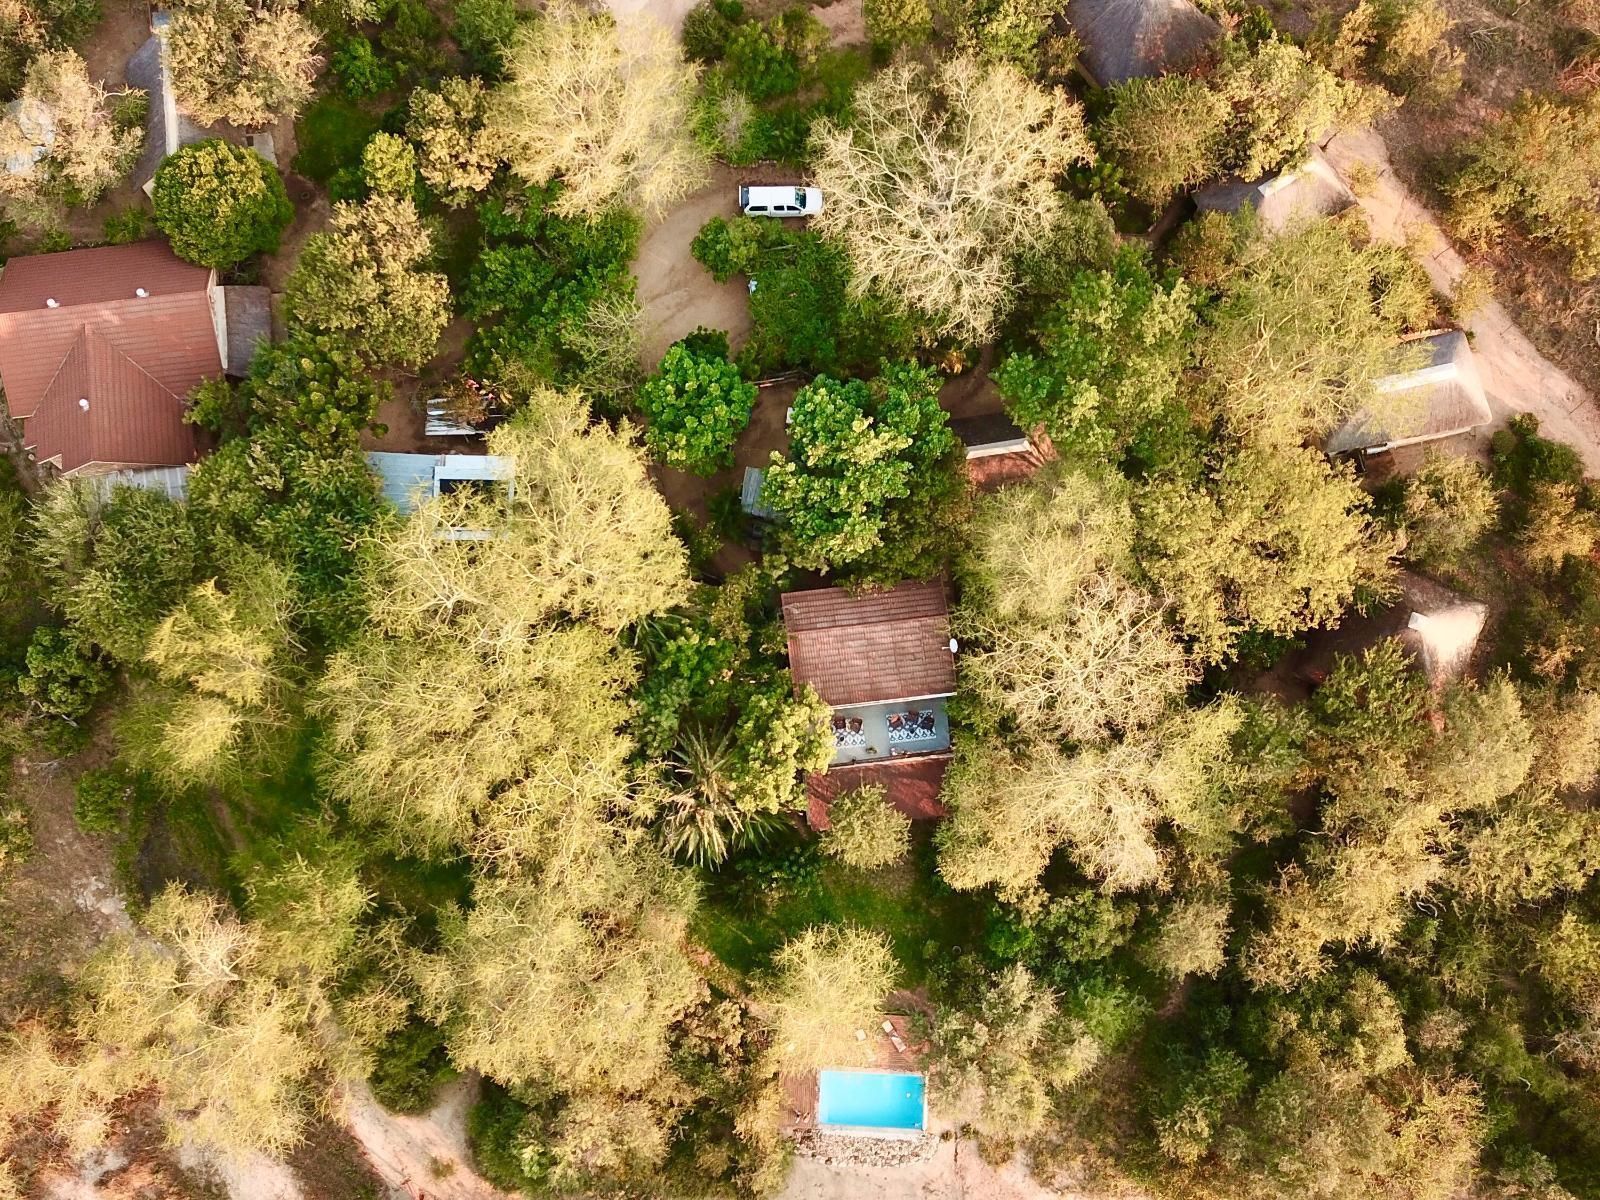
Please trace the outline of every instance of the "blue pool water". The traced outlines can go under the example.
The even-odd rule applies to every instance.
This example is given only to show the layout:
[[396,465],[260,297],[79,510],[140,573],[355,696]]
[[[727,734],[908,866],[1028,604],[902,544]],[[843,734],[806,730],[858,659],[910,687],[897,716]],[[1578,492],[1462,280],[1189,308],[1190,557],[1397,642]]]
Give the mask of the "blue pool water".
[[818,1124],[916,1131],[924,1126],[924,1078],[921,1074],[866,1071],[824,1070],[819,1072]]

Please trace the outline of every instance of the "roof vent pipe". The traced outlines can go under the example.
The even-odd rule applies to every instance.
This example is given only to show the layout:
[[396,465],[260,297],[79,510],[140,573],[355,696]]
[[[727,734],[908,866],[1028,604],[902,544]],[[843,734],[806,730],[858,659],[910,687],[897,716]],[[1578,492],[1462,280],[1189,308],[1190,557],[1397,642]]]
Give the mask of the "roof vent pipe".
[[59,301],[52,297],[46,299],[45,304],[47,308],[53,309],[59,307]]
[[87,412],[89,410],[90,404],[88,398],[84,397],[79,399],[78,403],[80,410]]
[[959,649],[959,644],[956,638],[951,638],[949,641],[949,650],[952,655],[955,655]]
[[136,287],[135,292],[136,297],[141,298],[147,298],[149,295],[148,289],[142,287]]

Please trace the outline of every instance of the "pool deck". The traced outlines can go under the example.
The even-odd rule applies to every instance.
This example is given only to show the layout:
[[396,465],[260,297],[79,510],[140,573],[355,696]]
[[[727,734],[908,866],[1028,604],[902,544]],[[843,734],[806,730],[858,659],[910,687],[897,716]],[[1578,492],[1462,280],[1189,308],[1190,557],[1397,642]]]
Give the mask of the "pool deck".
[[[920,1073],[922,1060],[928,1049],[927,1042],[916,1039],[911,1030],[911,1018],[901,1015],[883,1014],[878,1027],[867,1031],[875,1053],[871,1069],[897,1072]],[[818,1103],[818,1075],[813,1071],[801,1074],[784,1076],[782,1080],[785,1096],[784,1128],[788,1131],[815,1128]],[[888,1021],[905,1047],[904,1051],[896,1049],[888,1034],[881,1029],[882,1021]]]

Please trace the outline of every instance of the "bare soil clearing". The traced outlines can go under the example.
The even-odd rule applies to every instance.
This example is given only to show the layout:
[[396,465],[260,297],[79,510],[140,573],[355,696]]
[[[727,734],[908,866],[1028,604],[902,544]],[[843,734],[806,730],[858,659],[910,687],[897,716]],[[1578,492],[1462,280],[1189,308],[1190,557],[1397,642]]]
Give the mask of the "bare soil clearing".
[[428,1113],[413,1118],[388,1112],[373,1097],[364,1084],[348,1085],[342,1098],[343,1116],[352,1134],[361,1145],[374,1172],[391,1188],[393,1195],[430,1200],[515,1200],[474,1173],[465,1130],[465,1115],[478,1096],[478,1077],[468,1074],[442,1088],[438,1104]]
[[954,1138],[941,1142],[932,1158],[924,1163],[895,1168],[871,1168],[853,1165],[832,1165],[798,1157],[784,1188],[778,1194],[777,1200],[917,1200],[1111,1200],[1106,1194],[1049,1188],[1034,1179],[1026,1162],[1019,1158],[998,1167],[985,1162],[971,1139]]
[[645,230],[633,268],[636,277],[644,331],[642,357],[646,369],[653,369],[672,343],[700,326],[727,331],[733,350],[737,350],[749,333],[748,289],[744,279],[736,277],[721,285],[691,256],[690,246],[703,224],[715,217],[731,218],[737,214],[737,187],[749,172],[737,172],[732,168],[718,165],[707,186],[692,194]]
[[[1570,444],[1579,451],[1589,475],[1600,475],[1600,414],[1588,389],[1541,354],[1500,302],[1491,300],[1465,322],[1497,427],[1514,414],[1528,412],[1537,416],[1544,434]],[[1433,216],[1394,173],[1383,137],[1371,129],[1336,136],[1326,149],[1330,162],[1347,179],[1354,165],[1364,163],[1376,174],[1376,183],[1358,201],[1376,239],[1410,245],[1437,290],[1448,296],[1468,267]]]
[[133,928],[116,883],[109,839],[82,832],[73,821],[74,781],[85,768],[103,763],[110,756],[106,745],[96,745],[70,758],[49,761],[26,753],[16,760],[10,792],[29,809],[36,848],[30,858],[0,880],[0,942],[6,950],[0,957],[0,1025],[7,1025],[27,1011],[56,999],[64,982],[104,938]]

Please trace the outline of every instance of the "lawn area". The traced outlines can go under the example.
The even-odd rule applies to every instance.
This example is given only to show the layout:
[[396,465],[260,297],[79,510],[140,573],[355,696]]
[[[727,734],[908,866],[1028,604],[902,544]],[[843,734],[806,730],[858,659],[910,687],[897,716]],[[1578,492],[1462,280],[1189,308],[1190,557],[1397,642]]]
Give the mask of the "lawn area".
[[981,939],[987,906],[980,897],[956,893],[944,886],[935,873],[931,829],[918,828],[911,855],[899,865],[875,871],[854,870],[825,857],[809,879],[759,891],[722,873],[713,874],[693,926],[694,937],[728,967],[744,975],[765,967],[774,951],[792,936],[811,925],[847,922],[882,931],[889,937],[902,969],[901,986],[918,987],[927,984],[939,961],[953,946],[972,947]]
[[292,165],[294,171],[325,185],[342,166],[358,163],[365,144],[381,125],[381,116],[337,94],[328,94],[319,98],[304,111],[296,125],[298,149]]

